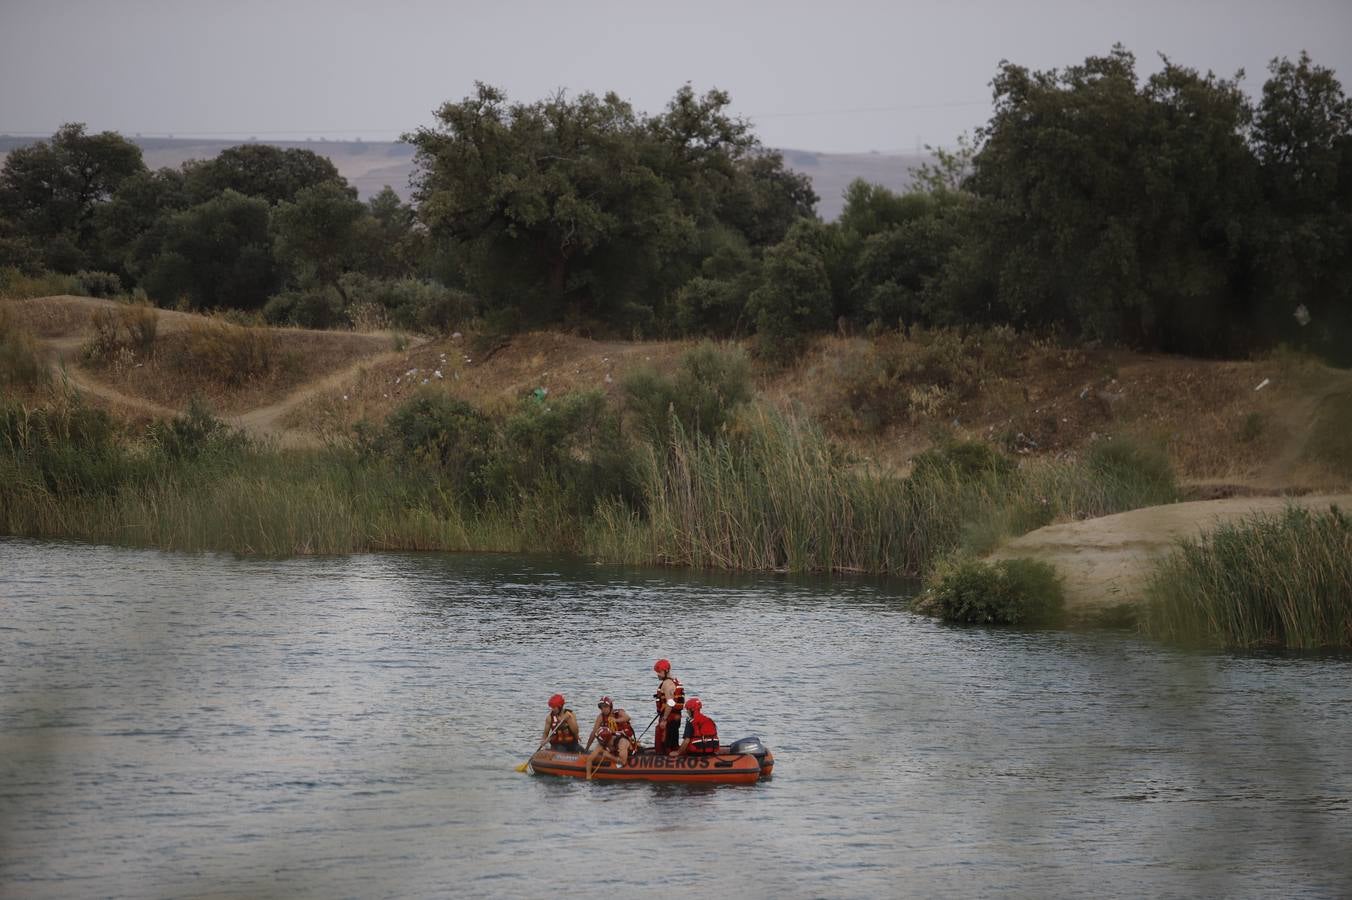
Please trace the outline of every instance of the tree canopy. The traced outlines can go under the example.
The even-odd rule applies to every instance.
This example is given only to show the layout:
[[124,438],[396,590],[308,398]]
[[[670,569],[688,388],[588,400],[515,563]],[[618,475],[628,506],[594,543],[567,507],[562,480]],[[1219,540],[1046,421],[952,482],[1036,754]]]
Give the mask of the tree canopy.
[[501,90],[480,83],[472,96],[438,109],[439,126],[405,136],[417,149],[419,172],[414,190],[421,217],[434,235],[449,239],[467,286],[491,305],[516,308],[527,320],[608,319],[646,328],[662,312],[669,297],[695,273],[702,258],[701,234],[720,226],[734,228],[750,246],[761,246],[782,236],[792,218],[810,211],[815,199],[806,180],[785,171],[781,157],[763,153],[744,121],[727,115],[728,95],[717,90],[698,96],[686,85],[659,116],[643,116],[615,94],[558,95],[533,103],[509,103]]
[[1158,71],[1142,79],[1133,54],[1117,46],[1074,65],[1039,72],[1004,60],[992,79],[993,115],[975,135],[918,168],[907,192],[855,181],[837,222],[818,221],[811,181],[759,141],[724,91],[681,87],[656,114],[641,113],[615,93],[556,94],[533,102],[515,102],[489,84],[438,109],[436,125],[404,136],[415,147],[414,205],[387,189],[363,204],[330,162],[312,151],[247,143],[174,170],[147,171],[135,146],[114,133],[88,134],[82,125],[64,125],[51,139],[11,153],[0,172],[0,269],[104,270],[162,303],[259,308],[274,320],[338,325],[373,315],[427,329],[449,329],[474,316],[487,330],[545,324],[614,335],[756,334],[766,356],[790,358],[814,330],[1007,324],[1154,350],[1230,355],[1288,342],[1352,364],[1352,106],[1334,73],[1301,56],[1273,60],[1256,103],[1241,88],[1242,72],[1226,78],[1163,59]]
[[89,262],[88,249],[94,242],[94,214],[97,207],[108,200],[126,178],[146,171],[139,147],[111,131],[90,135],[83,124],[64,124],[50,139],[11,151],[0,171],[0,216],[12,220],[22,232],[43,245],[48,267],[61,271],[74,271]]

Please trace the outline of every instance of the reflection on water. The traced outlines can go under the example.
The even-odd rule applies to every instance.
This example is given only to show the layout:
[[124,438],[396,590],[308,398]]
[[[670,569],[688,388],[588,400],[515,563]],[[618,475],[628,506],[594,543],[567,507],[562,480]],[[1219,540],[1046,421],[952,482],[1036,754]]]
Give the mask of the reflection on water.
[[[0,894],[7,896],[540,896],[553,891],[622,889],[643,896],[693,890],[786,897],[1015,894],[1332,896],[1352,894],[1352,712],[1346,660],[1184,655],[1114,634],[1030,633],[948,628],[906,612],[902,586],[863,581],[695,576],[667,571],[626,571],[538,557],[410,555],[264,561],[0,540]],[[585,722],[604,692],[646,723],[656,657],[665,655],[729,738],[759,733],[777,754],[776,779],[747,789],[588,783],[515,774],[537,741],[548,695],[561,689]]]

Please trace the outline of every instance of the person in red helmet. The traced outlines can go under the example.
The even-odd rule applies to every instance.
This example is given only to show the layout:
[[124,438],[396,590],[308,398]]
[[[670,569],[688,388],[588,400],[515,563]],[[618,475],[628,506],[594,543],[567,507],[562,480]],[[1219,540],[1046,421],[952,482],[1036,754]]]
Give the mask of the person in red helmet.
[[671,752],[670,757],[685,754],[716,754],[719,749],[719,740],[715,722],[702,713],[702,703],[699,697],[693,697],[686,703],[685,708],[690,715],[684,731],[683,740],[678,749]]
[[589,774],[604,758],[616,762],[617,768],[622,768],[628,763],[629,757],[635,746],[634,742],[631,738],[632,729],[627,733],[613,730],[603,724],[596,732],[597,747],[588,755],[587,768]]
[[653,669],[659,679],[659,688],[653,695],[656,704],[657,726],[655,733],[655,750],[660,751],[673,751],[680,745],[680,731],[681,715],[685,704],[684,689],[680,681],[671,674],[671,663],[665,659],[659,659],[654,665]]
[[613,701],[608,695],[601,698],[597,705],[599,711],[590,734],[584,747],[584,751],[589,751],[600,730],[606,728],[617,734],[623,735],[629,742],[633,750],[637,752],[638,744],[630,717],[625,710],[615,708]]
[[554,694],[549,700],[549,712],[545,724],[541,744],[548,740],[551,749],[572,752],[581,752],[582,748],[579,743],[579,729],[576,717],[573,711],[565,707],[565,697],[560,694]]

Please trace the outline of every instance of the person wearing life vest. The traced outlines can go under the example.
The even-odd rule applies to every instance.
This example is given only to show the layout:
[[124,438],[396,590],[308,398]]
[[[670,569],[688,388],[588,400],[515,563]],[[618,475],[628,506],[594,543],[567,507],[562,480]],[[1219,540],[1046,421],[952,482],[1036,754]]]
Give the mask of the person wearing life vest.
[[549,700],[550,711],[545,723],[541,744],[547,740],[553,750],[573,752],[581,752],[582,748],[579,743],[579,729],[576,717],[573,711],[565,707],[565,697],[560,694],[555,694]]
[[665,659],[659,659],[654,665],[653,669],[659,679],[659,688],[653,695],[656,704],[657,726],[655,733],[655,749],[659,751],[673,751],[680,745],[680,731],[681,715],[685,705],[684,689],[680,681],[671,674],[671,663]]
[[638,742],[629,716],[625,710],[615,708],[609,695],[601,698],[597,705],[599,711],[583,750],[589,751],[600,730],[605,727],[617,734],[623,735],[629,742],[634,752],[638,751]]
[[702,702],[698,697],[694,697],[685,703],[685,708],[690,715],[684,731],[684,739],[678,749],[669,753],[670,757],[685,754],[699,755],[704,754],[716,754],[719,749],[719,740],[715,722],[702,713]]
[[[603,725],[596,730],[597,745],[588,758],[588,770],[592,769],[603,759],[608,759],[615,762],[617,768],[622,768],[628,763],[629,757],[635,746],[634,741],[623,732],[613,730],[607,726]],[[632,734],[631,728],[628,734]]]

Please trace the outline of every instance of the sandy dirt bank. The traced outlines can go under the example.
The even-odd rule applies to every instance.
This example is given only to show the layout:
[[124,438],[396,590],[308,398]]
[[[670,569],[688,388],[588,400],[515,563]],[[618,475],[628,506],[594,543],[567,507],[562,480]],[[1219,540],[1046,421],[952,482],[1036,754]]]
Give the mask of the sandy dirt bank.
[[1007,542],[991,558],[1029,557],[1051,563],[1063,577],[1068,611],[1074,619],[1095,620],[1111,615],[1123,607],[1133,607],[1143,601],[1143,590],[1152,562],[1168,552],[1179,538],[1200,536],[1218,525],[1258,513],[1280,513],[1289,503],[1308,508],[1327,508],[1331,503],[1352,510],[1352,493],[1282,497],[1239,497],[1156,506],[1084,521],[1047,526]]

